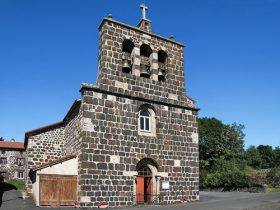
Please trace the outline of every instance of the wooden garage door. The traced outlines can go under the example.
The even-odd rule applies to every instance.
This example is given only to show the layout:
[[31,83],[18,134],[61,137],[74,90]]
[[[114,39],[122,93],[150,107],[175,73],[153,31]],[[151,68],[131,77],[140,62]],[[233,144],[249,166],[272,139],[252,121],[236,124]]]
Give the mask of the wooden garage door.
[[39,201],[40,205],[61,206],[70,206],[75,205],[75,204],[77,200],[77,176],[73,176],[53,175],[40,175],[39,197]]

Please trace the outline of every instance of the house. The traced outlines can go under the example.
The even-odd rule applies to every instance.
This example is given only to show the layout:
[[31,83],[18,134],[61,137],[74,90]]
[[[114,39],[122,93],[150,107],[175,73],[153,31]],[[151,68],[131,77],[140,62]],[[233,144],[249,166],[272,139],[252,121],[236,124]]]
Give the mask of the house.
[[26,176],[25,173],[25,152],[24,145],[22,142],[8,141],[0,141],[0,172],[3,177],[7,180],[11,179],[15,179],[24,180]]
[[37,205],[75,205],[79,207],[96,207],[96,202],[107,202],[110,207],[160,203],[167,204],[185,198],[192,200],[199,200],[199,158],[197,122],[198,110],[195,106],[195,101],[186,95],[184,72],[184,46],[172,37],[165,38],[156,34],[152,31],[151,21],[146,18],[147,5],[141,4],[143,17],[137,26],[128,25],[113,19],[111,15],[103,19],[99,27],[99,47],[98,72],[96,84],[81,84],[81,98],[75,101],[62,121],[30,131],[25,133],[25,145],[28,157],[28,171],[29,177],[26,183],[28,191],[32,193]]

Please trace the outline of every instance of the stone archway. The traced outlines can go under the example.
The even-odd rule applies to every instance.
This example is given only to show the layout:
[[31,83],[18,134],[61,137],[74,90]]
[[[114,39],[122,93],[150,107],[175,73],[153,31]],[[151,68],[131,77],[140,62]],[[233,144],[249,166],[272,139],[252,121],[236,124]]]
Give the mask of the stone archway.
[[136,204],[152,204],[154,199],[154,196],[158,194],[159,190],[159,180],[157,179],[158,169],[158,164],[153,160],[149,158],[145,158],[141,160],[140,160],[136,166],[137,176],[136,174],[135,182],[135,186]]

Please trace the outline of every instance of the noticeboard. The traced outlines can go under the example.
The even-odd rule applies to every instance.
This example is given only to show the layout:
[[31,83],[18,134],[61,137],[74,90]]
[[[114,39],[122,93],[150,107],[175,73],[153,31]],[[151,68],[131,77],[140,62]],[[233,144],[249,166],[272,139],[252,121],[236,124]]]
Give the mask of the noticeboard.
[[162,189],[169,189],[169,182],[167,181],[163,181],[162,184]]

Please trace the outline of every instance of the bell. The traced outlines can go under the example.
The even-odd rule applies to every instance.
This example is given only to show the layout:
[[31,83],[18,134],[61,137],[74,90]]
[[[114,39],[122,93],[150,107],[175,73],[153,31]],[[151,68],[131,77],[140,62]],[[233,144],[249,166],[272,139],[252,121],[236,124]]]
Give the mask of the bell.
[[123,67],[122,65],[123,71],[123,72],[128,73],[131,71],[131,61],[126,59],[124,59],[123,62]]
[[158,76],[159,81],[163,81],[165,78],[165,76],[166,74],[164,69],[159,69]]
[[140,76],[142,77],[149,78],[150,76],[150,67],[143,64],[141,64],[140,67]]

